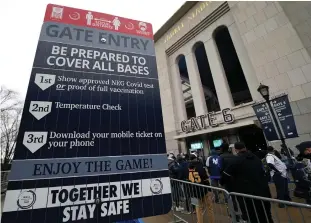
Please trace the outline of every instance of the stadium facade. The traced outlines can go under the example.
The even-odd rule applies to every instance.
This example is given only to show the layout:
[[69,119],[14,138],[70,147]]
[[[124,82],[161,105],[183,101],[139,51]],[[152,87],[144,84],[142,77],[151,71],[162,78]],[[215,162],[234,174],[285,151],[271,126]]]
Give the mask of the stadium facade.
[[[299,137],[286,140],[287,145],[292,148],[300,142],[311,138],[311,2],[258,2],[186,2],[181,7],[155,34],[155,44],[161,94],[163,116],[165,128],[166,142],[168,152],[185,152],[190,149],[202,149],[206,155],[211,147],[217,147],[222,141],[226,141],[230,144],[242,139],[248,147],[259,148],[267,145],[260,125],[252,107],[257,102],[263,100],[257,89],[260,83],[270,86],[270,96],[278,95],[284,93],[288,95],[298,131]],[[273,141],[273,145],[280,146],[280,141]]]

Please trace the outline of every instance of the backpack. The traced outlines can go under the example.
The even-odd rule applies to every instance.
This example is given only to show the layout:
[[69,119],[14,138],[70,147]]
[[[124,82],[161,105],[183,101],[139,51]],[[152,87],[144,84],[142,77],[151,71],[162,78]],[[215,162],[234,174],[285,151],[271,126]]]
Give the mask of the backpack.
[[272,180],[271,179],[271,174],[270,176],[271,169],[268,164],[266,159],[267,155],[261,160],[263,165],[263,169],[267,178],[268,181]]

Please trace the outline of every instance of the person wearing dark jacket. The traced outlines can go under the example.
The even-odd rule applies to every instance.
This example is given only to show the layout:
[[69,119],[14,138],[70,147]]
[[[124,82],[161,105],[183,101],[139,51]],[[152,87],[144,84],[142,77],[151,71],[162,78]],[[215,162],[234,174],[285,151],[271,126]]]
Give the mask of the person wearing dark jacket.
[[[232,165],[236,157],[236,155],[234,155],[232,150],[229,145],[229,144],[224,142],[221,146],[220,149],[221,149],[220,162],[220,174],[223,175],[223,171],[231,165]],[[231,190],[230,185],[223,181],[222,177],[221,176],[220,182],[220,183],[224,188],[225,189],[230,192]],[[235,212],[238,213],[239,211],[238,205],[236,200],[234,198],[233,200],[233,204]],[[226,194],[224,194],[226,204],[228,201],[228,195]],[[240,221],[240,216],[236,215],[236,220]]]
[[[220,148],[221,149],[220,162],[220,175],[222,176],[223,171],[227,168],[232,164],[236,157],[233,153],[232,149],[230,149],[229,145],[230,144],[223,142]],[[221,176],[220,183],[227,191],[231,191],[230,184],[225,184],[227,183],[222,180],[222,178]],[[233,205],[236,212],[237,214],[238,212],[238,206],[236,200],[233,200]],[[226,194],[224,194],[226,204],[228,201],[228,195]],[[239,220],[239,216],[236,216],[237,220]]]
[[[199,203],[197,207],[196,205],[197,222],[199,223],[203,223],[203,209],[205,205],[207,206],[207,210],[208,220],[209,223],[215,223],[215,219],[213,209],[212,199],[212,195],[209,189],[205,187],[200,186],[191,184],[189,189],[186,189],[190,192],[190,196],[199,199]],[[203,165],[198,158],[196,154],[190,154],[189,159],[189,165],[187,170],[185,171],[183,176],[186,178],[187,176],[188,181],[189,181],[196,184],[200,184],[208,186],[210,186],[210,185],[207,173]]]
[[305,199],[307,204],[311,204],[311,181],[310,177],[311,177],[307,170],[306,164],[302,162],[304,161],[302,160],[297,160],[294,167],[295,170],[293,176],[295,183],[296,186],[294,190],[294,196],[298,197],[303,198]]
[[231,150],[230,152],[229,144],[225,143],[223,143],[220,148],[221,148],[221,152],[220,156],[221,160],[221,172],[229,166],[231,165],[233,160],[234,160],[235,156],[235,154],[234,156]]
[[300,152],[299,157],[304,158],[302,159],[307,159],[311,160],[311,141],[307,141],[303,142],[296,146],[296,147],[299,151]]
[[[177,163],[176,158],[173,153],[170,153],[168,156],[168,164],[169,174],[170,178],[174,179],[178,179],[179,175],[180,169],[178,162]],[[177,211],[181,211],[184,209],[180,206],[181,196],[181,190],[180,185],[179,183],[175,181],[171,181],[172,198],[175,203],[175,210]]]
[[[178,178],[180,180],[184,181],[188,181],[188,179],[185,175],[184,173],[188,170],[189,162],[188,164],[189,155],[186,161],[186,156],[179,154],[176,159],[179,165]],[[191,214],[190,205],[191,207],[191,198],[188,191],[186,191],[188,184],[184,183],[179,183],[179,185],[181,188],[181,192],[183,196],[185,199],[185,210],[182,210],[182,213],[185,214]],[[179,209],[181,210],[180,207]]]
[[177,179],[178,171],[178,163],[177,163],[175,155],[172,153],[171,152],[168,156],[168,164],[169,174],[171,178]]
[[[271,198],[271,195],[268,184],[262,164],[261,160],[257,156],[250,152],[248,152],[243,142],[238,142],[234,144],[237,155],[234,160],[229,166],[224,169],[222,176],[222,180],[225,185],[229,185],[230,191],[228,192],[234,192],[258,196],[264,197]],[[242,215],[243,220],[253,223],[271,223],[273,222],[271,214],[271,206],[269,202],[267,202],[240,196],[236,196],[238,202],[241,209]]]
[[[211,181],[211,186],[215,187],[219,187],[220,175],[220,158],[217,152],[218,151],[212,150],[211,155],[207,158],[206,163]],[[219,201],[219,191],[215,190],[214,189],[215,201],[217,204]]]
[[189,164],[189,163],[182,155],[178,155],[176,160],[177,160],[178,165],[179,167],[177,177],[177,179],[182,180],[188,180],[188,177],[185,177],[184,173],[188,170]]
[[306,198],[306,203],[311,204],[311,141],[305,141],[296,146],[296,147],[299,151],[300,152],[296,159],[298,161],[295,166],[295,172],[294,176],[296,187],[294,192],[295,196],[302,197]]
[[[221,152],[222,154],[220,156],[220,171],[221,175],[222,173],[227,167],[231,165],[236,157],[236,156],[232,154],[229,150],[229,144],[225,143],[224,142],[221,146]],[[226,190],[230,191],[230,185],[226,185],[223,181],[221,184],[223,185]]]

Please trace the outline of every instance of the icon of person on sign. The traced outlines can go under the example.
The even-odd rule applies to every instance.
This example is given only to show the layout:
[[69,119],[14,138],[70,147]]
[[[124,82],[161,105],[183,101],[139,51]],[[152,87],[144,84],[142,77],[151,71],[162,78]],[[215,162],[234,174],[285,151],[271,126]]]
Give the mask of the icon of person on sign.
[[51,18],[58,19],[62,19],[63,13],[63,8],[57,7],[53,7],[52,10]]
[[118,17],[115,17],[113,21],[112,20],[113,25],[115,28],[115,30],[119,30],[118,29],[121,24],[120,19],[119,21]]
[[91,12],[88,12],[87,16],[86,14],[87,25],[91,25],[92,19],[93,21],[93,16]]

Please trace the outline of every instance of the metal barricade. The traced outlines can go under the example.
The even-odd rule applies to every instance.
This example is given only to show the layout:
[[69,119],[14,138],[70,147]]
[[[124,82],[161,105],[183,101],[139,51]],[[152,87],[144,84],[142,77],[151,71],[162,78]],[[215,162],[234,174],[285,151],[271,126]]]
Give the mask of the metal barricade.
[[300,203],[284,201],[275,199],[262,197],[251,195],[232,192],[228,194],[230,194],[232,199],[234,203],[236,203],[237,207],[241,212],[241,218],[244,222],[259,223],[270,223],[274,222],[283,223],[287,222],[300,223],[306,223],[311,222],[311,205]]
[[213,222],[222,223],[236,223],[240,222],[249,223],[270,223],[274,222],[283,223],[287,222],[300,223],[306,223],[311,222],[311,205],[304,204],[300,203],[283,201],[275,199],[256,196],[238,193],[231,193],[221,188],[192,183],[175,179],[171,179],[171,184],[173,205],[171,214],[174,220],[173,222],[200,223],[215,223]]
[[231,213],[234,213],[234,209],[232,201],[228,192],[221,188],[192,183],[175,179],[171,179],[172,198],[173,202],[172,213],[174,218],[174,222],[189,222],[193,223],[197,222],[200,223],[206,222],[213,223],[217,222],[222,223],[231,223],[235,216],[231,216]]

